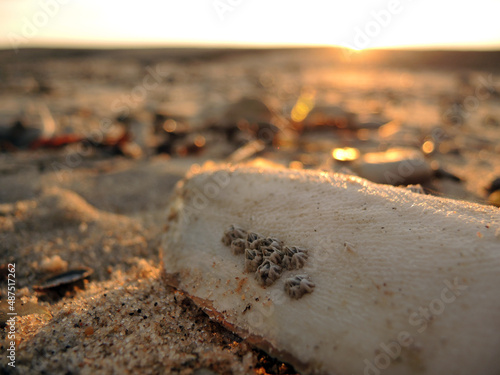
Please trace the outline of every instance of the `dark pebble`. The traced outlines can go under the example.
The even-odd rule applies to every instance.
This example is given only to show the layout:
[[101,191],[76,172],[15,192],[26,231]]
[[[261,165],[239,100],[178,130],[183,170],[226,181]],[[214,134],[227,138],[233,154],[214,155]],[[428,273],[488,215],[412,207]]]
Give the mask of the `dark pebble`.
[[489,195],[495,191],[500,190],[500,177],[498,177],[490,183],[490,184],[486,189]]

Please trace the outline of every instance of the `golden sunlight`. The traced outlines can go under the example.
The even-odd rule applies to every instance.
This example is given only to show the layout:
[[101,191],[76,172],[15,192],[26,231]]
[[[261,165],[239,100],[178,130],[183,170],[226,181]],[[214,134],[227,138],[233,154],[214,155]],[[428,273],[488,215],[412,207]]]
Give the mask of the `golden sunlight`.
[[195,4],[184,2],[160,2],[152,0],[126,3],[115,0],[102,1],[94,0],[22,0],[14,2],[1,2],[0,45],[17,43],[20,47],[42,45],[98,45],[139,47],[144,46],[194,45],[269,46],[342,46],[358,51],[370,48],[428,47],[472,49],[500,47],[500,30],[497,26],[496,14],[500,14],[500,2],[477,0],[472,10],[470,4],[444,0],[437,3],[429,0],[362,0],[350,3],[320,2],[305,5],[299,0],[265,2],[261,0],[247,2],[240,0],[213,0]]

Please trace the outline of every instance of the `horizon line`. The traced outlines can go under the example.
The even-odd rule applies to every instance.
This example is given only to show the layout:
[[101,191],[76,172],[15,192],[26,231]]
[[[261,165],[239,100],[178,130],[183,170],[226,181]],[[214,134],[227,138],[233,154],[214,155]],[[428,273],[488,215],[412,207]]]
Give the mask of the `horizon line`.
[[[466,45],[462,46],[458,45],[418,45],[369,47],[361,50],[356,50],[342,45],[324,44],[314,44],[310,43],[306,44],[280,43],[273,44],[253,43],[198,43],[194,42],[180,43],[157,43],[153,42],[140,44],[134,43],[90,43],[80,42],[75,44],[59,43],[39,43],[21,46],[17,50],[50,49],[63,50],[130,50],[153,49],[248,49],[308,49],[321,48],[344,49],[351,50],[355,53],[366,51],[417,51],[470,52],[500,52],[500,45]],[[16,50],[12,45],[6,44],[0,44],[0,51]]]

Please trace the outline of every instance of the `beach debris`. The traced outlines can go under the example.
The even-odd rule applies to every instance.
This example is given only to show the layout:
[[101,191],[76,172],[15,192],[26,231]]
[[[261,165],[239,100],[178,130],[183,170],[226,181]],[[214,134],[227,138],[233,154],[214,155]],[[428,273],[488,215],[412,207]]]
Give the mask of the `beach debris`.
[[15,148],[28,148],[40,141],[50,139],[54,135],[56,128],[56,123],[48,107],[43,102],[32,102],[24,108],[10,127],[1,126],[0,131],[0,142]]
[[187,135],[184,139],[180,140],[174,144],[173,149],[175,155],[182,157],[199,154],[205,148],[206,144],[206,138],[202,134],[196,133],[192,133]]
[[40,138],[32,142],[29,147],[32,151],[40,148],[55,149],[61,148],[68,145],[78,143],[85,141],[85,137],[75,134],[59,134],[61,135],[56,135],[50,138]]
[[189,134],[190,134],[191,130],[185,123],[174,120],[169,118],[161,122],[161,126],[157,128],[158,135],[163,139],[158,142],[157,148],[157,152],[160,153],[174,154],[176,145],[184,141]]
[[264,123],[272,123],[274,114],[273,113],[266,103],[259,99],[247,97],[244,97],[239,100],[228,105],[222,118],[217,122],[223,125],[240,125]]
[[271,357],[266,353],[258,349],[253,349],[253,352],[258,352],[258,362],[255,368],[256,374],[260,374],[267,375],[265,374],[287,375],[295,375],[298,373],[293,366],[287,363],[279,361],[275,358]]
[[339,106],[331,105],[317,105],[309,111],[302,123],[301,127],[303,132],[350,128],[357,128],[358,124],[356,114],[348,111]]
[[229,105],[217,116],[210,120],[207,127],[207,131],[218,134],[223,133],[227,141],[232,144],[240,147],[254,140],[262,141],[266,145],[271,145],[277,143],[277,137],[281,131],[280,127],[275,123],[281,120],[262,100],[251,98],[243,98],[238,101]]
[[374,152],[365,154],[359,159],[357,163],[352,165],[352,169],[361,177],[365,178],[373,182],[394,185],[403,185],[423,183],[432,177],[433,171],[430,165],[419,150],[406,148],[395,148],[382,152]]
[[199,110],[198,103],[191,101],[171,101],[173,102],[163,103],[155,110],[154,129],[155,133],[162,133],[169,121],[177,124],[178,128],[189,128],[192,122],[196,116]]
[[79,285],[84,286],[83,280],[88,279],[93,273],[93,269],[86,267],[82,267],[69,270],[58,274],[46,279],[38,285],[34,286],[33,288],[38,291],[47,291],[57,289],[59,288],[64,289]]
[[[372,373],[377,364],[382,363],[386,374],[411,374],[415,372],[415,355],[424,374],[436,374],[441,372],[495,374],[500,368],[498,333],[500,329],[500,300],[495,285],[500,284],[500,255],[499,251],[500,212],[496,207],[414,193],[406,189],[374,183],[359,177],[309,170],[293,170],[268,166],[234,165],[208,163],[202,167],[197,166],[180,182],[171,198],[170,208],[173,212],[160,245],[164,280],[188,296],[211,317],[249,342],[275,356],[292,364],[300,373]],[[379,359],[385,348],[397,345],[400,350],[396,361]],[[396,335],[408,329],[409,315],[415,328],[414,345],[409,344],[406,336]],[[218,194],[203,195],[206,187],[219,182]],[[476,345],[469,345],[472,337],[482,337]],[[445,309],[454,312],[449,316],[440,315]],[[244,256],[241,251],[243,239],[246,243]],[[446,337],[446,345],[435,345]],[[418,311],[428,311],[426,318]],[[294,254],[302,254],[293,261]]]
[[221,133],[231,148],[230,150],[236,154],[229,156],[230,160],[244,160],[239,157],[246,158],[257,152],[262,151],[265,147],[273,145],[277,146],[279,137],[282,132],[282,125],[277,126],[277,123],[282,123],[282,119],[269,108],[266,103],[258,99],[250,98],[243,98],[238,101],[227,106],[224,110],[219,112],[224,113],[215,116],[208,123],[205,130],[218,141],[211,144],[220,144]]
[[159,136],[161,138],[156,147],[157,153],[164,153],[181,157],[198,154],[206,148],[207,144],[207,140],[206,133],[195,131],[189,127],[186,123],[181,122],[171,119],[167,119],[162,124]]
[[27,120],[20,118],[15,121],[10,127],[6,128],[4,127],[0,132],[0,144],[2,144],[2,148],[10,149],[23,148],[27,147],[34,142],[39,139],[42,134],[42,129],[28,125]]

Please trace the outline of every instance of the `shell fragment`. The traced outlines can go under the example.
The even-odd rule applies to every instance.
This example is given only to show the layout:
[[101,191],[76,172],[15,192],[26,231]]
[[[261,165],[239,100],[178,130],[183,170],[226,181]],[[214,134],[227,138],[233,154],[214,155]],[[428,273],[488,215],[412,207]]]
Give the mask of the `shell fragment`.
[[[245,166],[207,165],[191,171],[179,184],[171,202],[168,225],[162,243],[162,260],[167,282],[184,291],[212,317],[238,334],[305,373],[354,374],[499,374],[500,368],[500,236],[494,236],[500,227],[500,212],[497,208],[413,193],[407,190],[373,183],[357,177],[322,172]],[[268,244],[273,250],[265,254],[258,247],[259,236],[280,239]],[[272,265],[286,256],[290,258],[279,270]],[[232,240],[245,238],[245,242],[237,241],[231,250]],[[254,275],[264,265],[261,278]],[[223,234],[233,224],[233,232]],[[265,256],[275,257],[266,263]]]

